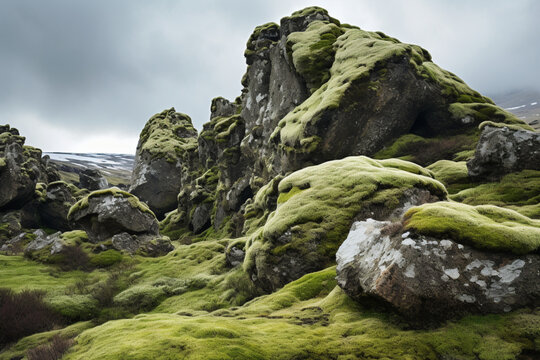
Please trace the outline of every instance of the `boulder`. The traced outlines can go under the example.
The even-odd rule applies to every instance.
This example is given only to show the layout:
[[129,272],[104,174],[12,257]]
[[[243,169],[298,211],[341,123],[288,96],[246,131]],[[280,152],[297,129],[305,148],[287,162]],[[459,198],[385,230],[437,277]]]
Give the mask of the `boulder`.
[[74,205],[84,192],[77,188],[72,184],[68,184],[62,181],[57,181],[48,184],[41,197],[38,209],[43,225],[50,228],[65,231],[73,230],[72,229],[73,224],[68,221],[67,217],[70,207]]
[[415,164],[397,159],[377,161],[361,156],[332,161],[296,171],[279,182],[276,209],[268,218],[264,226],[253,232],[246,244],[244,267],[259,286],[268,291],[272,291],[308,273],[333,265],[336,251],[345,238],[352,223],[356,220],[362,220],[372,217],[382,220],[401,216],[403,209],[414,205],[446,198],[446,191],[443,185],[432,178],[430,172]]
[[177,196],[181,187],[189,177],[188,168],[194,168],[193,164],[197,159],[197,132],[193,126],[189,116],[176,112],[174,107],[153,116],[147,123],[141,133],[136,152],[134,168],[132,175],[130,191],[148,204],[158,217],[162,218],[166,212],[170,211],[177,207]]
[[68,219],[84,229],[88,234],[90,242],[102,242],[117,234],[124,232],[131,234],[143,234],[158,235],[158,223],[155,216],[145,203],[140,202],[136,196],[113,187],[109,189],[92,192],[72,206],[68,214]]
[[102,174],[99,170],[95,169],[83,169],[79,174],[79,181],[80,187],[93,191],[109,188],[109,184],[106,178]]
[[483,178],[491,180],[497,180],[501,178],[506,174],[520,171],[525,169],[540,170],[540,133],[523,129],[523,128],[488,123],[483,126],[482,131],[474,156],[467,164],[469,176],[477,178]]
[[[385,300],[413,323],[424,326],[468,313],[504,313],[526,306],[538,306],[540,302],[540,286],[537,280],[540,275],[540,256],[535,253],[540,246],[540,222],[526,218],[513,211],[492,206],[477,207],[443,202],[423,205],[409,210],[405,215],[404,221],[378,221],[370,218],[353,224],[347,237],[336,253],[338,285],[353,299],[359,299],[366,294]],[[458,214],[451,211],[457,208],[461,209]]]
[[48,156],[42,158],[42,154],[41,150],[25,145],[25,138],[19,135],[18,130],[7,125],[0,126],[0,185],[0,209],[19,209],[32,199],[37,182],[46,182],[55,180],[59,178],[57,171],[49,162]]
[[42,231],[36,233],[36,238],[27,245],[25,249],[25,254],[30,254],[44,249],[49,246],[51,246],[51,254],[54,254],[60,252],[64,246],[63,242],[61,238],[61,232],[57,232],[53,234],[49,235]]

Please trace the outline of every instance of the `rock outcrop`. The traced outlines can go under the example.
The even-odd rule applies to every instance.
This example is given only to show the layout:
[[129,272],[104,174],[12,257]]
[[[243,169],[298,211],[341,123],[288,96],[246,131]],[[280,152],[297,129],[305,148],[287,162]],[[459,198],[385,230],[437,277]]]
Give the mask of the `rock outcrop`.
[[107,179],[103,176],[99,170],[95,169],[83,169],[79,174],[79,183],[81,188],[87,189],[91,191],[94,191],[108,188],[109,186]]
[[476,207],[442,202],[424,205],[410,210],[405,214],[405,222],[378,221],[373,219],[355,222],[348,235],[336,254],[338,283],[347,294],[356,299],[368,294],[387,301],[412,322],[423,326],[468,313],[503,313],[522,307],[539,305],[540,286],[536,280],[540,274],[540,257],[535,253],[540,246],[540,222],[526,218],[513,211],[491,206]]
[[187,115],[176,112],[174,107],[153,116],[142,130],[137,148],[130,190],[134,194],[147,203],[154,213],[160,218],[167,212],[177,207],[177,196],[182,185],[186,185],[189,178],[188,169],[197,167],[193,163],[197,146],[197,132],[194,128],[190,119]]
[[100,242],[110,238],[114,235],[125,231],[132,233],[139,233],[158,234],[158,225],[155,216],[145,204],[141,202],[133,195],[115,188],[105,190],[97,191],[91,193],[72,206],[68,214],[68,219],[83,227],[88,234],[91,242]]
[[[242,80],[242,94],[232,102],[219,97],[212,101],[210,122],[205,124],[195,145],[181,147],[182,177],[177,209],[165,222],[163,228],[190,231],[198,234],[212,226],[217,230],[225,230],[233,236],[241,236],[245,208],[261,188],[277,176],[282,176],[305,167],[352,155],[372,155],[402,135],[430,137],[470,134],[483,121],[522,123],[519,119],[494,105],[491,100],[471,89],[455,75],[440,68],[432,62],[429,53],[419,46],[405,44],[380,32],[371,32],[340,23],[321,8],[312,6],[282,19],[280,24],[268,23],[257,27],[248,40],[245,53],[247,70]],[[170,128],[166,111],[148,122],[147,127]],[[132,184],[144,178],[136,167]],[[178,139],[168,131],[160,131],[172,142]],[[132,185],[132,191],[146,201],[148,197],[139,192]],[[142,134],[140,146],[147,141],[146,129]],[[166,196],[172,204],[174,197],[171,192]],[[194,139],[195,133],[189,133],[188,139]]]
[[268,216],[266,223],[251,235],[246,243],[246,256],[243,266],[255,282],[268,291],[272,291],[307,273],[319,270],[331,265],[334,261],[336,251],[345,237],[353,221],[373,217],[381,220],[401,216],[403,208],[446,198],[446,191],[443,185],[431,177],[429,172],[415,164],[399,160],[386,160],[378,161],[363,157],[350,157],[345,159],[332,161],[295,172],[279,182],[276,210]]
[[87,194],[86,190],[81,190],[71,184],[61,181],[55,181],[47,185],[43,184],[38,184],[36,192],[41,191],[38,209],[41,221],[46,227],[63,231],[68,231],[73,229],[72,224],[68,221],[67,216],[70,208],[83,196]]
[[7,125],[1,125],[0,131],[0,212],[4,209],[19,209],[32,199],[35,187],[38,182],[43,182],[54,181],[59,179],[56,169],[48,164],[48,157],[42,157],[41,150],[25,145],[25,138],[19,134],[18,130]]
[[527,169],[536,170],[540,170],[540,133],[516,127],[487,123],[482,126],[482,131],[474,156],[467,164],[469,176],[477,178],[484,178],[492,180],[497,180],[509,173],[515,172]]

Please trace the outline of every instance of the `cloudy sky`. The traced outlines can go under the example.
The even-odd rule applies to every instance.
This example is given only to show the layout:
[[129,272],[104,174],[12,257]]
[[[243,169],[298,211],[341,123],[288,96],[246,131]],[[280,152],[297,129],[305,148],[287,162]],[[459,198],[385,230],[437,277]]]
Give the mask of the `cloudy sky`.
[[429,50],[437,64],[454,72],[474,88],[485,94],[493,94],[519,88],[540,88],[540,0],[477,0],[473,1],[437,0],[380,1],[362,0],[305,1],[301,0],[231,0],[227,1],[209,0],[91,0],[0,0],[0,124],[9,123],[27,137],[27,143],[47,151],[134,153],[139,133],[150,116],[170,106],[190,115],[199,130],[209,118],[210,101],[213,97],[222,96],[233,99],[241,93],[240,79],[246,69],[243,54],[246,41],[256,25],[279,19],[303,7],[317,5],[326,8],[334,17],[367,30],[380,30],[405,42],[418,44]]

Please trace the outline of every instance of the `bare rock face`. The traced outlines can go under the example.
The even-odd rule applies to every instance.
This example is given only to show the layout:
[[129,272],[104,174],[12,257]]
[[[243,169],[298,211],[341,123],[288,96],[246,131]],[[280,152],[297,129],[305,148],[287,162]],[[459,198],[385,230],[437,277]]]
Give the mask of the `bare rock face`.
[[95,169],[85,169],[79,173],[79,177],[80,187],[92,191],[104,189],[109,187],[108,181],[106,179],[99,170]]
[[526,169],[540,170],[540,133],[515,128],[485,125],[484,126],[473,158],[467,164],[469,176],[485,178],[495,180],[500,178],[506,174],[519,171]]
[[174,107],[153,116],[147,123],[141,134],[137,148],[131,183],[130,191],[148,204],[157,217],[162,218],[166,212],[170,211],[177,207],[177,196],[183,183],[187,183],[189,175],[187,169],[196,167],[193,163],[197,157],[197,132],[194,128],[190,119],[187,115],[176,112]]
[[540,285],[537,280],[540,275],[540,258],[537,254],[520,255],[501,253],[486,252],[446,239],[441,239],[394,230],[396,223],[367,219],[353,224],[348,236],[336,253],[338,285],[352,298],[358,298],[364,294],[372,295],[387,301],[414,324],[424,325],[448,319],[466,313],[502,313],[526,306],[538,306],[540,302]]
[[74,185],[66,183],[62,181],[58,181],[48,184],[40,201],[38,208],[42,223],[49,228],[56,229],[63,231],[68,231],[73,229],[72,224],[68,221],[67,217],[69,210],[78,200],[76,192],[78,190]]
[[48,157],[42,158],[41,150],[25,145],[25,138],[19,135],[18,130],[7,125],[2,125],[0,129],[0,210],[3,208],[9,209],[20,208],[32,198],[34,194],[34,189],[37,182],[55,181],[59,176],[54,169],[48,165]]

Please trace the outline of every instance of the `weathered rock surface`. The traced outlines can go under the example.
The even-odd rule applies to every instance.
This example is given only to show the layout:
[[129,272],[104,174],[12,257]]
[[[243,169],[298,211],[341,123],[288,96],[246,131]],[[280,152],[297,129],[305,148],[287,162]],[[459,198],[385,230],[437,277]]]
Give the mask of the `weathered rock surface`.
[[336,253],[338,285],[349,295],[355,299],[366,293],[381,298],[393,305],[396,309],[414,322],[425,323],[435,320],[445,320],[468,312],[479,313],[503,313],[525,306],[538,306],[540,302],[540,286],[536,280],[540,274],[540,257],[536,255],[515,255],[511,254],[483,252],[447,239],[440,239],[399,231],[394,234],[388,232],[393,226],[391,222],[379,221],[369,219],[354,223],[348,236]]
[[[230,223],[242,224],[245,219],[242,210],[261,188],[276,176],[285,175],[308,166],[352,155],[372,155],[399,136],[410,133],[427,137],[463,134],[484,121],[520,123],[515,117],[494,105],[491,100],[471,89],[459,78],[435,65],[427,51],[418,46],[405,44],[380,32],[371,32],[340,23],[321,8],[311,7],[281,19],[281,24],[269,23],[256,27],[248,40],[245,53],[247,69],[242,81],[244,87],[240,96],[233,101],[217,98],[212,101],[210,121],[205,124],[195,146],[182,153],[199,161],[183,161],[181,188],[174,225],[169,219],[166,225],[199,233],[210,227],[232,230],[241,227]],[[154,121],[167,129],[166,114]],[[135,171],[134,182],[141,176]]]
[[522,130],[516,128],[486,125],[483,129],[474,156],[467,164],[469,176],[485,178],[493,180],[499,179],[506,174],[519,171],[526,169],[540,170],[540,133],[532,131]]
[[77,201],[80,197],[77,193],[79,190],[74,185],[66,183],[62,181],[58,181],[48,184],[40,201],[38,208],[42,223],[47,227],[64,231],[68,231],[72,229],[73,224],[68,221],[67,217],[69,210]]
[[153,116],[142,130],[137,148],[131,184],[130,191],[148,204],[158,217],[162,218],[165,213],[177,207],[177,196],[181,186],[187,182],[189,175],[187,169],[195,167],[193,163],[196,159],[197,137],[197,132],[192,125],[191,120],[187,115],[176,112],[174,107]]
[[79,179],[80,187],[87,189],[91,191],[99,190],[108,188],[109,184],[106,178],[102,175],[100,171],[96,169],[83,169],[79,174]]
[[54,167],[49,166],[47,157],[42,158],[41,150],[28,146],[24,146],[25,138],[19,135],[18,130],[7,125],[1,125],[0,131],[0,209],[15,209],[20,208],[33,197],[35,187],[37,182],[44,182],[57,180],[59,177]]
[[30,254],[34,252],[39,251],[51,245],[51,254],[59,253],[63,249],[64,245],[61,238],[61,232],[57,232],[53,234],[49,235],[42,231],[37,233],[36,234],[36,238],[27,245],[25,249],[25,254]]
[[167,236],[143,235],[133,235],[123,231],[122,233],[114,235],[112,238],[112,246],[117,250],[126,252],[130,254],[134,254],[141,251],[144,255],[153,256],[158,256],[163,255],[175,249]]
[[146,205],[140,201],[133,195],[115,188],[105,190],[97,191],[90,194],[75,204],[70,210],[68,215],[68,219],[81,227],[87,232],[90,241],[95,243],[104,241],[117,234],[124,232],[131,234],[141,234],[158,235],[158,222],[154,215]]
[[353,221],[374,217],[382,220],[401,216],[404,208],[445,198],[447,193],[442,184],[430,177],[429,172],[415,164],[395,159],[379,161],[360,156],[337,160],[299,170],[280,181],[276,210],[269,216],[264,226],[252,234],[246,244],[246,253],[244,267],[256,283],[268,291],[272,291],[307,273],[319,270],[331,265],[334,261],[336,251],[345,237]]

